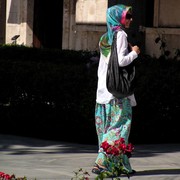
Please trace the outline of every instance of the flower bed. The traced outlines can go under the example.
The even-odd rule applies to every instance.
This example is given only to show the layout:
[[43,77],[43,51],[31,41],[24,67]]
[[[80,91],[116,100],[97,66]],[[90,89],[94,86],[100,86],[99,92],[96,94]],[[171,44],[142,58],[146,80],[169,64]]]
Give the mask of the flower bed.
[[0,172],[0,180],[27,180],[27,178],[25,177],[15,177],[14,173],[13,175],[10,175],[3,172]]

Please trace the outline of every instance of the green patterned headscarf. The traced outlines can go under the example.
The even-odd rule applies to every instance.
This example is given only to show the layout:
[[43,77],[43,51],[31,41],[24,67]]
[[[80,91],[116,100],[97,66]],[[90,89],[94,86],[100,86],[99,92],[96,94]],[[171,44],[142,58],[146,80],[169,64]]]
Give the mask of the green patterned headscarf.
[[130,6],[126,6],[122,4],[118,4],[120,5],[115,5],[107,9],[106,16],[107,28],[107,32],[101,36],[99,44],[100,48],[100,52],[101,51],[103,55],[107,57],[110,52],[113,39],[113,37],[114,33],[120,29],[123,29],[125,24],[126,15],[129,10],[130,12],[132,8]]

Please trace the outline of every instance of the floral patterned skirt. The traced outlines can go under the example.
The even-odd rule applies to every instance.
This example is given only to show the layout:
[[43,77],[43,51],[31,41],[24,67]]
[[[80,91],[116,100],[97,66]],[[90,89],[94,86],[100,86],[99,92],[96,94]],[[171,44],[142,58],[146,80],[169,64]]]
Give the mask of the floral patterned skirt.
[[[128,98],[124,98],[122,99],[112,99],[109,103],[105,104],[100,104],[96,103],[95,113],[95,117],[96,129],[98,138],[99,146],[99,152],[96,161],[96,163],[100,165],[107,166],[106,161],[106,156],[102,149],[100,147],[101,143],[105,141],[109,142],[110,143],[121,138],[124,138],[126,144],[128,144],[128,140],[130,132],[132,117],[132,108],[130,104],[130,100]],[[130,164],[129,159],[126,155],[123,155],[123,163],[124,167],[129,173],[133,171]]]

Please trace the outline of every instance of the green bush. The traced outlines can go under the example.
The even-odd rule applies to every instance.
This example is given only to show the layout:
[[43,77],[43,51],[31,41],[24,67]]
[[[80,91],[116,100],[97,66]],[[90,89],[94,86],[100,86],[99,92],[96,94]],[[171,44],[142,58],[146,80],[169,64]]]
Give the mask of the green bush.
[[134,108],[133,115],[132,133],[131,134],[132,139],[137,142],[144,143],[148,142],[151,143],[155,143],[164,142],[162,143],[171,142],[180,142],[176,136],[178,131],[177,125],[178,121],[178,113],[180,109],[180,94],[178,93],[180,90],[180,62],[175,60],[169,59],[158,59],[147,57],[143,57],[137,61],[136,73],[137,83],[137,87],[135,93],[138,105]]
[[[21,46],[0,46],[0,105],[1,127],[1,133],[5,133],[49,139],[58,140],[97,144],[97,140],[94,119],[94,112],[97,81],[97,72],[98,60],[91,61],[90,58],[94,56],[98,56],[97,52],[74,51],[66,50],[54,50],[29,48]],[[178,113],[180,109],[180,99],[179,95],[180,85],[180,62],[175,60],[157,59],[146,56],[142,56],[137,59],[136,64],[136,76],[137,86],[135,92],[136,99],[138,105],[133,108],[133,120],[130,138],[130,141],[134,143],[148,143],[175,142],[179,141],[176,135],[178,131],[177,122],[178,124]]]
[[4,47],[0,48],[1,53],[0,64],[0,82],[1,84],[0,91],[1,119],[4,125],[2,132],[9,133],[53,139],[55,139],[82,142],[85,140],[78,137],[88,137],[91,144],[94,138],[89,138],[89,134],[95,137],[95,130],[94,123],[92,123],[95,100],[95,88],[96,84],[95,79],[96,74],[93,71],[93,74],[86,68],[90,57],[96,54],[96,52],[70,51],[47,50],[12,46],[14,47]]

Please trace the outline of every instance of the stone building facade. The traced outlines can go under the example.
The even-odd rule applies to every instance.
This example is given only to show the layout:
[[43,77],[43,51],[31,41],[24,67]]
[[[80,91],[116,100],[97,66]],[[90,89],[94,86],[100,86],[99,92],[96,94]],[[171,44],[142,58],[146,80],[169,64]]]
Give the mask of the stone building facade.
[[170,0],[172,1],[166,0],[154,0],[154,14],[153,27],[145,27],[145,41],[146,53],[150,55],[150,56],[154,56],[158,57],[163,53],[163,49],[160,50],[161,42],[157,43],[156,44],[154,40],[158,37],[165,43],[165,50],[167,50],[171,52],[170,57],[174,57],[176,53],[176,52],[180,50],[180,20],[179,16],[180,2],[179,0]]
[[[27,46],[63,49],[82,50],[89,50],[91,51],[98,50],[98,44],[100,36],[106,31],[106,8],[115,4],[123,3],[133,6],[134,21],[133,22],[132,27],[129,31],[130,37],[133,42],[141,42],[141,48],[148,54],[152,56],[160,56],[162,52],[159,48],[160,44],[155,42],[155,38],[159,37],[166,42],[166,48],[173,53],[178,49],[180,49],[180,21],[179,16],[180,0],[150,0],[152,1],[141,0],[143,1],[135,0],[62,0],[64,1],[54,0],[50,3],[49,0],[0,0],[0,44],[9,44],[13,43],[22,44]],[[18,39],[13,40],[14,36]]]
[[106,30],[106,11],[108,4],[109,3],[105,0],[65,0],[64,2],[63,15],[63,35],[62,48],[64,49],[85,50],[97,50],[98,48],[98,44],[99,38]]

